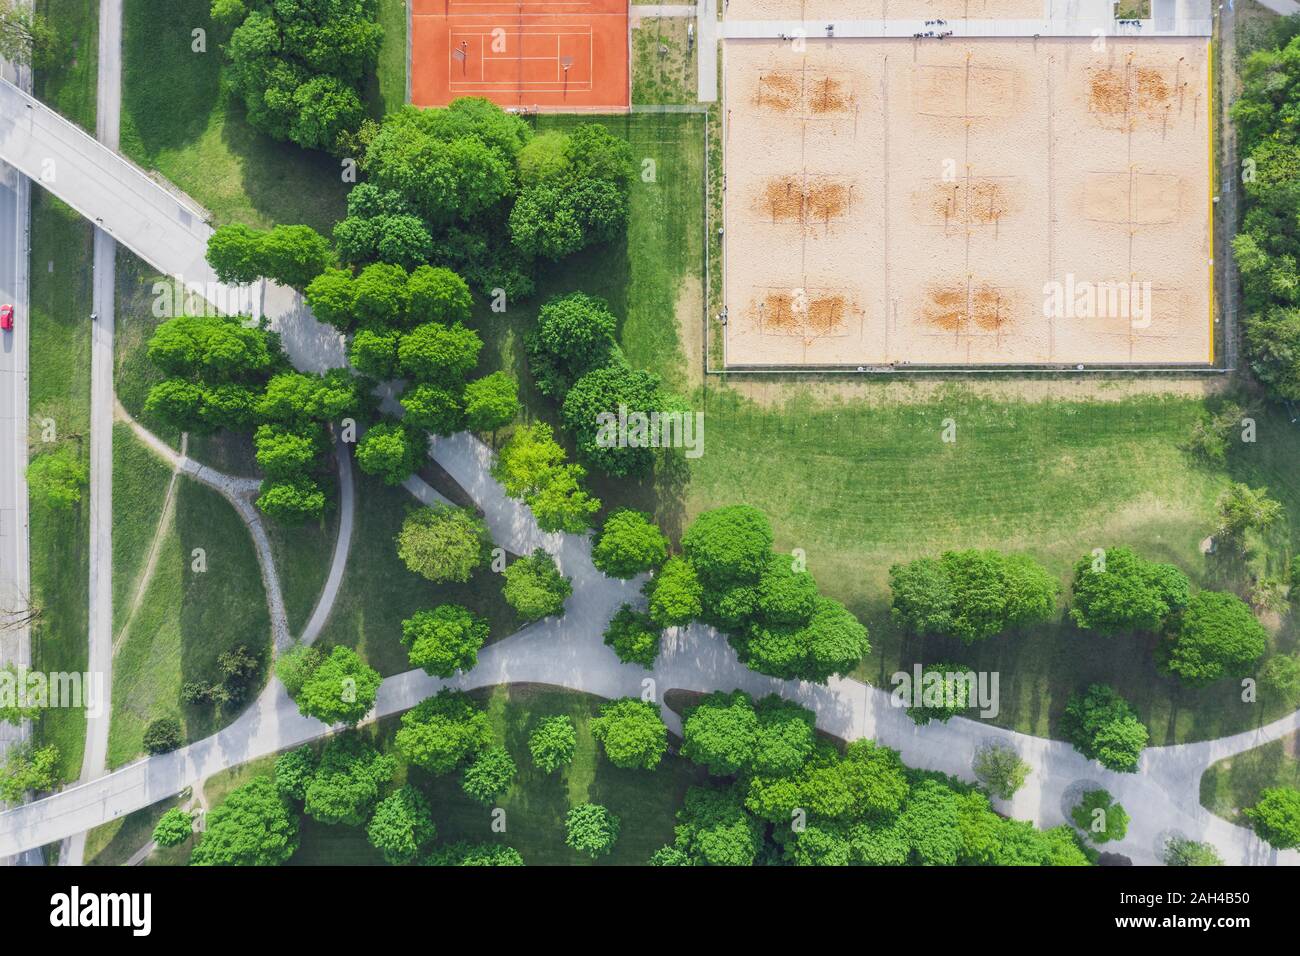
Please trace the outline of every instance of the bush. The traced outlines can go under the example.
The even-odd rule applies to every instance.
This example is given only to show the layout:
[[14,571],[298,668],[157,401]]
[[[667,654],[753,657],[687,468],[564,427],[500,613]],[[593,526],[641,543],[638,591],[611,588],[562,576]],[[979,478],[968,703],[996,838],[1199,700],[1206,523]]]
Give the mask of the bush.
[[377,805],[367,829],[368,841],[381,852],[389,865],[400,865],[412,862],[423,847],[432,842],[436,834],[428,802],[418,790],[408,785],[396,790]]
[[1191,598],[1175,633],[1162,646],[1166,667],[1186,684],[1200,686],[1225,677],[1240,677],[1248,674],[1253,664],[1266,651],[1268,635],[1249,607],[1233,594],[1201,590]]
[[172,807],[163,814],[153,830],[151,839],[160,847],[173,847],[179,845],[189,839],[193,832],[192,814],[179,807]]
[[1130,818],[1122,806],[1114,801],[1110,794],[1102,788],[1084,793],[1080,801],[1071,812],[1071,818],[1075,824],[1093,843],[1100,844],[1123,839],[1127,832],[1127,828]]
[[183,744],[182,728],[178,719],[174,717],[164,717],[151,722],[146,729],[143,738],[143,744],[148,752],[155,755],[169,752],[175,750]]
[[1166,843],[1162,861],[1168,866],[1223,866],[1223,861],[1216,849],[1209,843],[1199,842],[1172,836]]
[[1047,621],[1055,611],[1056,583],[1041,566],[1023,556],[1003,555],[992,550],[970,550],[945,552],[938,561],[926,558],[890,568],[893,618],[911,634],[952,636],[970,645],[1006,630]]

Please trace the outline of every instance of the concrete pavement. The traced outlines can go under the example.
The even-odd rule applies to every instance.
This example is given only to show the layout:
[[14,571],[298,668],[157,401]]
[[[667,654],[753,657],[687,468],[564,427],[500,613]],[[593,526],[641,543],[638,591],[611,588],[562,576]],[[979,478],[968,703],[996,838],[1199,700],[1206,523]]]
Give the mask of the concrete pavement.
[[[114,391],[115,279],[116,243],[105,229],[96,226],[93,247],[92,309],[97,317],[92,324],[91,388],[88,659],[88,672],[103,675],[103,700],[95,716],[88,716],[80,780],[92,780],[105,773],[112,705],[113,644],[112,585],[112,500]],[[99,141],[114,151],[118,150],[120,129],[122,0],[100,0],[99,8],[96,134]],[[72,836],[60,856],[60,865],[81,865],[84,858],[85,832]]]

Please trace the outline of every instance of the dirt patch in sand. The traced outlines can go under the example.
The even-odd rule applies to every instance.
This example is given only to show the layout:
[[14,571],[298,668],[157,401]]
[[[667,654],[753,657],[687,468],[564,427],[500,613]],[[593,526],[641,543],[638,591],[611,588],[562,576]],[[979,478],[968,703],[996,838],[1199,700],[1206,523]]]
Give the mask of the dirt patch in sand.
[[757,205],[758,210],[773,222],[827,223],[842,216],[852,203],[852,186],[837,182],[818,180],[803,182],[799,176],[790,175],[771,179],[764,184]]
[[928,290],[922,310],[926,321],[932,326],[944,331],[961,332],[981,331],[988,332],[1004,332],[1010,320],[1012,298],[1005,291],[984,283],[970,285],[960,284],[933,287]]
[[847,306],[844,296],[832,293],[810,293],[805,290],[768,291],[763,299],[757,314],[765,332],[772,334],[807,336],[832,335],[844,329]]

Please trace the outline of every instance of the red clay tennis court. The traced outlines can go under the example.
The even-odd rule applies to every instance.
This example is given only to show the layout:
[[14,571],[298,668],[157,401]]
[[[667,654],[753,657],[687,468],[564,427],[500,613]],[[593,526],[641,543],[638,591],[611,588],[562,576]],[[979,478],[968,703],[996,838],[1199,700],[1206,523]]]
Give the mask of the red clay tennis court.
[[553,109],[628,108],[629,100],[628,0],[527,0],[523,2],[492,2],[488,0],[414,0],[412,11],[412,102],[419,106],[441,106],[460,96],[483,96],[505,107]]

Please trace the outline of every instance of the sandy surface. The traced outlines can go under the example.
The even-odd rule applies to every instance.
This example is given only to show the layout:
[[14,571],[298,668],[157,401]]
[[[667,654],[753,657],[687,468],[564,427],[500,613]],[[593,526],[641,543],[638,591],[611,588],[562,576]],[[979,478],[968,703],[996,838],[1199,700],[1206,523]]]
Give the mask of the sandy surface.
[[[1207,363],[1211,356],[1207,44],[1204,38],[1123,38],[1095,52],[1089,39],[999,39],[917,43],[909,40],[809,40],[802,54],[781,41],[733,40],[725,42],[727,365]],[[1049,308],[1048,289],[1061,295]]]
[[1030,19],[1044,16],[1047,8],[1045,0],[729,0],[724,14],[727,20],[824,20],[828,22],[871,19],[961,19]]

